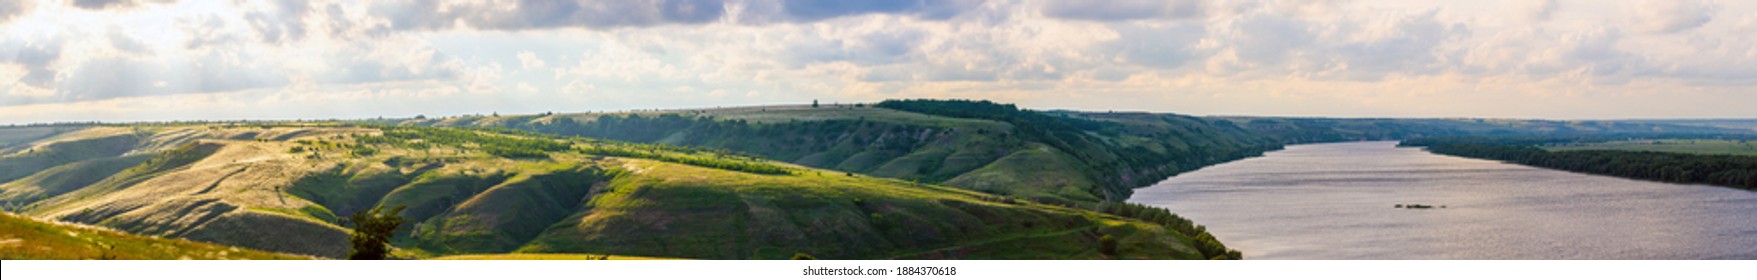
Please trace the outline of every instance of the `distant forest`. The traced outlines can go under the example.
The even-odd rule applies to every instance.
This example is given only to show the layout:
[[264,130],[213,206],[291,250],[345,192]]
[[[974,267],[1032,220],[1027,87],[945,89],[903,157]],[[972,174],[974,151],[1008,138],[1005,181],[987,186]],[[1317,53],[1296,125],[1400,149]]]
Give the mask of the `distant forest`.
[[1729,155],[1705,155],[1662,152],[1599,150],[1549,151],[1536,147],[1538,145],[1598,142],[1631,139],[1726,139],[1750,141],[1750,135],[1654,134],[1606,134],[1592,135],[1497,136],[1428,137],[1403,141],[1399,146],[1425,147],[1430,152],[1448,155],[1497,160],[1538,167],[1586,173],[1665,182],[1693,184],[1709,184],[1757,191],[1757,157]]

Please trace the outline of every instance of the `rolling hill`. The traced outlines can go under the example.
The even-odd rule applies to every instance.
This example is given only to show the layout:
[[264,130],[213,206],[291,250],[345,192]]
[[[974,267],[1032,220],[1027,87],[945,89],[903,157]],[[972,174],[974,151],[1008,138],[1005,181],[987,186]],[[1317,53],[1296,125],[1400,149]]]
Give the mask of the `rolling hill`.
[[949,100],[892,100],[871,104],[798,105],[600,113],[516,115],[477,115],[436,118],[369,120],[368,124],[504,128],[555,135],[590,137],[644,143],[689,146],[772,159],[810,167],[935,184],[1050,203],[1086,205],[1126,199],[1135,187],[1147,186],[1172,175],[1210,165],[1257,155],[1290,144],[1347,141],[1404,139],[1427,136],[1607,133],[1747,133],[1736,129],[1652,122],[1519,120],[1511,119],[1413,119],[1257,117],[1196,117],[1173,114],[1128,112],[1036,111],[985,101]]
[[580,136],[624,141],[697,147],[749,155],[811,167],[948,186],[1051,203],[1087,205],[1128,198],[1134,188],[1148,185],[1171,175],[1217,163],[1253,156],[1281,147],[1278,143],[1227,123],[1218,125],[1202,118],[1165,114],[1120,114],[1096,119],[1094,114],[1050,115],[986,101],[937,100],[893,100],[869,105],[778,106],[639,112],[519,115],[380,120],[372,123],[446,127],[495,127],[566,136]]
[[[705,259],[783,259],[800,252],[827,259],[916,258],[1033,259],[1204,259],[1221,257],[1202,247],[1202,232],[1187,232],[1156,222],[1108,214],[1062,204],[1047,204],[930,184],[826,170],[705,149],[552,136],[518,131],[376,126],[328,123],[184,123],[61,127],[7,148],[0,158],[0,202],[8,211],[39,218],[105,227],[137,235],[215,243],[259,250],[336,258],[347,254],[347,226],[336,219],[375,206],[407,206],[404,216],[417,221],[393,242],[404,257],[498,254],[593,254]],[[1118,250],[1104,253],[1097,248],[1114,241]]]
[[124,260],[143,259],[210,259],[214,260],[235,259],[311,259],[306,256],[281,254],[214,244],[134,235],[102,228],[42,221],[0,212],[0,260],[62,259]]
[[800,253],[828,259],[1225,259],[1239,256],[1186,218],[1136,205],[1118,206],[1134,189],[1195,168],[1256,155],[1291,143],[1391,139],[1436,135],[1508,135],[1633,132],[1724,133],[1735,129],[1656,123],[1465,119],[1350,119],[1186,116],[1173,114],[1026,110],[985,101],[939,100],[895,100],[873,104],[750,107],[640,112],[473,116],[321,122],[170,123],[51,125],[0,128],[0,209],[30,217],[109,228],[136,235],[214,243],[266,251],[334,258],[346,255],[348,226],[338,218],[378,206],[407,206],[404,216],[416,221],[392,241],[403,258],[586,258],[609,255],[699,259],[784,259]]

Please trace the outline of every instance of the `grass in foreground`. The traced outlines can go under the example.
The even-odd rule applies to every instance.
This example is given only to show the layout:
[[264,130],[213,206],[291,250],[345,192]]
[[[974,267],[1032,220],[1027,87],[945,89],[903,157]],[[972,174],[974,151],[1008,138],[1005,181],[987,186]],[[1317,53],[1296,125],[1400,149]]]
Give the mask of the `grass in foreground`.
[[104,229],[58,224],[34,220],[9,214],[0,214],[0,259],[10,260],[27,259],[58,259],[62,260],[81,259],[159,259],[310,259],[309,257],[271,253],[222,245],[174,239],[167,239],[127,234]]
[[537,254],[514,253],[510,254],[485,254],[455,255],[433,258],[436,260],[683,260],[676,258],[613,255],[577,254]]

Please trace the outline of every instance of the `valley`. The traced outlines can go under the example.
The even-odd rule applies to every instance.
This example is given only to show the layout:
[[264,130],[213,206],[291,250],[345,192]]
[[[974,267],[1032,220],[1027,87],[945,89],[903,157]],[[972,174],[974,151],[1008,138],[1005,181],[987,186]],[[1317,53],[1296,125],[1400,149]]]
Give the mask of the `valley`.
[[[826,259],[1235,259],[1251,256],[1222,244],[1229,237],[1208,232],[1200,223],[1152,205],[1121,204],[1139,188],[1182,173],[1275,151],[1288,144],[1477,135],[1610,135],[1659,131],[1710,134],[1740,131],[1734,128],[1627,122],[1464,119],[1357,119],[1194,116],[1128,112],[1036,111],[980,100],[892,100],[869,104],[794,105],[652,111],[478,115],[332,121],[199,122],[35,125],[0,128],[0,208],[32,218],[109,228],[133,238],[184,240],[319,258],[341,258],[349,252],[350,214],[378,207],[408,207],[400,216],[413,220],[391,240],[395,259],[592,259],[597,258],[784,259],[802,256]],[[7,258],[97,258],[89,255],[19,254]]]
[[[39,218],[112,228],[135,235],[216,243],[268,251],[337,258],[347,253],[348,228],[337,217],[379,205],[409,206],[403,216],[417,221],[393,242],[403,258],[430,258],[454,255],[521,253],[568,253],[702,259],[780,259],[802,253],[821,258],[1134,259],[1208,259],[1194,249],[1191,237],[1163,226],[1059,204],[1049,204],[911,181],[871,177],[686,147],[555,137],[526,133],[414,127],[385,127],[327,123],[261,123],[245,124],[100,125],[74,129],[33,142],[9,146],[0,162],[7,172],[0,196],[8,211]],[[1118,242],[1119,251],[1098,252],[1100,239]]]

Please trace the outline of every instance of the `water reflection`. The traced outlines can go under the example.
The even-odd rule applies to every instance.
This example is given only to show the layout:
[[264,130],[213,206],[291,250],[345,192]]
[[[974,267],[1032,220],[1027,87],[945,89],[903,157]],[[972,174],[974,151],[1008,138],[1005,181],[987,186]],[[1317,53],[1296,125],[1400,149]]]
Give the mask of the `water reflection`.
[[[1757,259],[1757,192],[1707,186],[1667,184],[1555,171],[1489,161],[1434,155],[1417,149],[1395,148],[1395,142],[1361,142],[1294,146],[1262,157],[1214,166],[1170,178],[1154,186],[1137,190],[1131,202],[1162,206],[1205,225],[1229,246],[1245,252],[1248,259]],[[1395,204],[1432,204],[1435,209],[1398,209]]]

